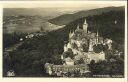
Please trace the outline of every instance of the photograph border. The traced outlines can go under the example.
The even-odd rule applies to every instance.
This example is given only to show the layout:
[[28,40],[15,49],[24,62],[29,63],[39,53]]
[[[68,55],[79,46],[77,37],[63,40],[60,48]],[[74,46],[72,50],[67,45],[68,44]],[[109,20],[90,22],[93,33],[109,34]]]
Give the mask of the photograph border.
[[[3,77],[2,76],[2,71],[3,69],[0,70],[0,81],[5,82],[15,82],[30,81],[34,82],[35,81],[40,81],[38,82],[43,81],[52,82],[56,81],[54,82],[58,81],[59,82],[59,81],[66,82],[64,81],[71,82],[69,81],[79,82],[77,81],[85,82],[83,81],[90,82],[94,81],[103,82],[127,82],[127,62],[128,64],[127,55],[127,5],[126,1],[113,1],[109,2],[111,1],[107,2],[109,1],[106,2],[104,1],[104,4],[109,3],[114,3],[116,2],[121,3],[125,5],[125,69],[124,67],[125,71],[125,78],[52,78],[34,77],[33,78],[29,77],[14,77],[10,78],[6,77],[7,78]],[[33,1],[24,1],[26,2],[21,1],[19,2],[13,1],[11,2],[1,2],[0,5],[0,25],[1,31],[0,29],[1,36],[0,34],[1,42],[0,40],[1,48],[0,46],[1,51],[0,49],[1,53],[0,57],[1,61],[0,64],[0,68],[4,68],[2,66],[2,58],[3,60],[2,56],[3,52],[2,47],[3,42],[2,41],[3,36],[2,35],[3,31],[2,29],[3,25],[2,27],[3,22],[2,24],[3,18],[3,8],[28,8],[35,7],[33,8],[38,7],[36,8],[40,7],[43,8],[48,7],[52,7],[52,5],[56,5],[58,7],[62,7],[61,3],[62,4],[66,4],[64,5],[68,7],[71,4],[75,6],[73,7],[77,7],[81,4],[80,3],[82,4],[89,3],[93,4],[102,3],[103,1],[77,1],[73,2],[75,1],[67,1],[69,2],[63,1],[56,1],[54,4],[54,1],[35,1],[37,2]],[[41,5],[41,4],[46,4],[42,6]],[[57,5],[58,4],[60,5]],[[48,6],[49,5],[51,6]]]

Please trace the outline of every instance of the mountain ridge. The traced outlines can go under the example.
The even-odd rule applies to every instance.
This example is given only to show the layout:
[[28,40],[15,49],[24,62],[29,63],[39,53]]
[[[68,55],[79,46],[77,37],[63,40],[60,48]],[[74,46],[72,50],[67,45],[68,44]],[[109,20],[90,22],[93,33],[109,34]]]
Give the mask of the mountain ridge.
[[49,20],[47,20],[51,23],[59,25],[66,25],[80,18],[91,16],[97,15],[101,15],[100,14],[112,11],[120,11],[124,10],[124,6],[116,7],[112,7],[114,6],[110,7],[98,8],[85,11],[80,11],[73,14],[65,14],[54,18]]

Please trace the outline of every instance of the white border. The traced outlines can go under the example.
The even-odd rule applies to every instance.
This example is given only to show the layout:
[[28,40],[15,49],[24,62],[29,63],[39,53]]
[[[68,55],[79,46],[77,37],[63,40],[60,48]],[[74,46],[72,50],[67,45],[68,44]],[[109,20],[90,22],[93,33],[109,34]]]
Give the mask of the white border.
[[[2,68],[2,59],[3,59],[2,56],[3,55],[2,52],[3,51],[2,48],[2,37],[3,39],[2,34],[2,24],[3,14],[3,10],[0,5],[0,40],[1,38],[0,42],[1,46],[0,47],[0,54],[1,52],[0,57],[0,61],[1,59],[0,64],[0,68]],[[2,76],[2,69],[0,71],[0,76]]]
[[100,4],[100,5],[97,6],[101,7],[99,6],[101,5],[102,8],[102,6],[107,4],[108,5],[114,5],[112,4],[119,6],[117,5],[121,5],[122,3],[122,5],[126,4],[126,1],[9,1],[11,2],[5,1],[1,1],[0,4],[1,5],[5,8],[30,8],[41,7],[45,8],[46,7],[84,7],[85,6],[86,8],[86,4],[91,4],[89,5],[95,4],[93,5],[97,4]]
[[0,55],[0,60],[1,60],[0,64],[0,68],[2,68],[2,15],[3,17],[2,12],[3,8],[30,8],[43,7],[41,8],[50,7],[83,7],[83,5],[90,4],[104,4],[102,5],[109,4],[118,4],[116,5],[120,4],[125,5],[125,16],[126,14],[125,19],[125,78],[37,78],[39,77],[33,78],[3,78],[2,75],[2,70],[0,70],[0,81],[3,82],[25,82],[27,81],[36,82],[34,81],[39,82],[43,81],[46,82],[57,82],[55,81],[60,82],[60,81],[63,82],[72,82],[70,81],[77,82],[86,82],[84,81],[89,82],[127,82],[127,62],[128,64],[127,59],[127,5],[126,1],[66,1],[68,2],[64,1],[24,1],[26,2],[22,1],[17,1],[19,2],[13,1],[9,2],[5,1],[4,2],[0,2],[0,34],[1,32],[0,39],[1,37],[0,44],[1,44],[0,49],[1,54]]

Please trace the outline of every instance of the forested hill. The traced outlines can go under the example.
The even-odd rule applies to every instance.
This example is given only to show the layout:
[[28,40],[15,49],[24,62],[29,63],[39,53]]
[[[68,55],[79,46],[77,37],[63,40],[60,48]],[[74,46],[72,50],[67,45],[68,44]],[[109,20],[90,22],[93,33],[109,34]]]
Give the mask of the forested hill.
[[91,16],[97,15],[101,15],[102,13],[106,13],[112,11],[122,11],[123,10],[124,12],[124,6],[120,6],[122,7],[108,7],[95,9],[83,11],[80,11],[73,14],[65,14],[58,17],[54,18],[48,21],[54,24],[61,25],[66,25],[80,18]]

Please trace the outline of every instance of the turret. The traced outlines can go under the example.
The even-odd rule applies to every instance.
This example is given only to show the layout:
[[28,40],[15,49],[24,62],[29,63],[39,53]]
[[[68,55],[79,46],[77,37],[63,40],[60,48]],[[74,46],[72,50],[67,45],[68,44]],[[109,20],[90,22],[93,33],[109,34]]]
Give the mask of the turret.
[[79,29],[79,25],[77,25],[77,31]]
[[69,34],[69,38],[71,38],[74,34],[74,30],[72,33],[70,30]]

